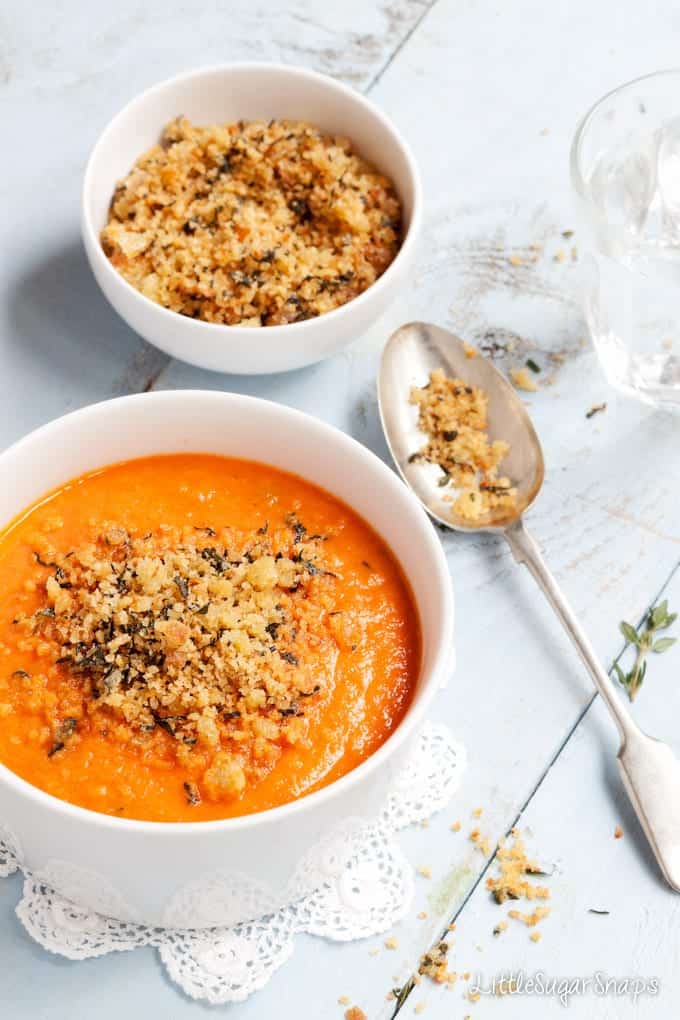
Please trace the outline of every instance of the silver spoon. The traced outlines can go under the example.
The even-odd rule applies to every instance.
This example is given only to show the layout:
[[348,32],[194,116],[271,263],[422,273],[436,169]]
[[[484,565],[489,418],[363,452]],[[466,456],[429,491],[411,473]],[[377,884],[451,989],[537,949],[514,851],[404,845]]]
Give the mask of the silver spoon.
[[[533,575],[575,645],[618,728],[621,741],[617,761],[624,785],[666,880],[673,889],[680,892],[680,763],[667,745],[642,733],[618,696],[613,683],[598,660],[593,647],[542,558],[540,550],[523,525],[522,513],[532,504],[541,487],[545,473],[540,442],[526,410],[514,389],[485,357],[467,358],[462,340],[440,327],[415,321],[400,328],[390,338],[382,355],[378,388],[380,414],[388,446],[405,483],[410,486],[431,516],[445,526],[467,532],[483,531],[501,534],[508,542],[516,561],[525,565]],[[510,445],[510,451],[503,462],[503,472],[509,476],[518,492],[517,507],[478,524],[454,515],[452,502],[446,502],[431,465],[409,461],[410,456],[422,447],[425,440],[417,425],[417,409],[409,403],[410,388],[425,385],[432,370],[438,369],[484,389],[489,397],[489,437],[505,439]]]

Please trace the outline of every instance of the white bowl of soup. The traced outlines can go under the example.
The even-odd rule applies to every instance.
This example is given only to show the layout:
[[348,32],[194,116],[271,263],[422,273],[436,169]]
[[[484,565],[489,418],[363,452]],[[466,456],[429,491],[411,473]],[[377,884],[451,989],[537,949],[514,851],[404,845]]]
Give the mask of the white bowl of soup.
[[215,392],[181,391],[130,396],[84,408],[39,429],[0,454],[0,578],[4,593],[0,614],[0,826],[23,867],[75,903],[127,921],[184,927],[230,924],[276,909],[323,883],[330,851],[341,864],[347,833],[377,817],[452,660],[453,597],[445,557],[433,527],[412,494],[382,461],[347,435],[300,412],[249,397]]

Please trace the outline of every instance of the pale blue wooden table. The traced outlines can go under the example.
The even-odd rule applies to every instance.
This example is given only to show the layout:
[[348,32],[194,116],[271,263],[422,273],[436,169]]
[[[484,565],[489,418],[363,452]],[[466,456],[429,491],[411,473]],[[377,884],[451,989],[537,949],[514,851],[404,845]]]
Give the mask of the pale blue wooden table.
[[[78,0],[20,5],[0,0],[0,101],[2,132],[0,190],[0,441],[3,445],[66,410],[113,395],[153,388],[209,387],[257,394],[317,413],[386,456],[376,414],[374,372],[387,332],[406,319],[430,317],[478,343],[516,341],[504,368],[530,355],[542,365],[542,385],[526,399],[544,441],[548,472],[545,488],[531,516],[534,532],[607,665],[621,650],[618,620],[638,620],[664,589],[677,609],[680,583],[674,575],[680,553],[680,468],[678,424],[609,392],[588,344],[575,295],[582,261],[554,261],[573,222],[567,171],[569,143],[579,116],[599,95],[624,80],[677,62],[677,5],[665,0],[652,9],[628,0],[545,5],[533,0],[386,0],[202,3],[123,0],[107,9]],[[186,68],[235,59],[277,59],[325,70],[371,95],[407,134],[422,168],[427,206],[424,238],[412,284],[385,318],[347,354],[296,374],[250,379],[212,375],[169,361],[134,336],[103,300],[87,268],[79,239],[79,191],[86,154],[109,117],[141,88]],[[301,937],[292,960],[250,1002],[220,1010],[235,1017],[342,1018],[338,997],[346,994],[374,1020],[393,1015],[387,992],[407,977],[423,951],[454,916],[458,918],[451,966],[490,977],[504,969],[586,976],[594,974],[658,976],[662,989],[656,998],[579,997],[569,1015],[589,1019],[670,1018],[680,995],[680,899],[663,886],[613,771],[614,736],[571,650],[532,585],[493,539],[443,538],[457,593],[459,667],[438,709],[468,748],[471,768],[456,803],[428,826],[404,833],[401,844],[414,865],[429,864],[433,878],[419,879],[413,912],[394,932],[399,948],[387,951],[381,939],[339,946]],[[28,939],[13,913],[21,888],[16,877],[0,882],[0,1017],[24,1020],[165,1016],[180,1020],[209,1012],[175,991],[148,950],[78,964],[50,957]],[[483,829],[494,843],[518,817],[544,859],[555,863],[552,910],[537,946],[520,927],[495,940],[490,931],[498,916],[483,887],[487,862],[466,838],[471,810],[484,807]],[[426,1018],[561,1017],[564,1009],[555,998],[467,1002],[462,981],[453,992],[423,984],[402,1009],[406,1017],[423,1001]],[[650,730],[680,745],[680,651],[659,658],[636,711]],[[604,399],[607,412],[588,421],[585,410]],[[461,834],[449,831],[455,817],[464,820]],[[589,914],[591,906],[612,911],[608,917]],[[612,839],[616,824],[624,826],[624,839]],[[545,247],[535,264],[531,244]]]

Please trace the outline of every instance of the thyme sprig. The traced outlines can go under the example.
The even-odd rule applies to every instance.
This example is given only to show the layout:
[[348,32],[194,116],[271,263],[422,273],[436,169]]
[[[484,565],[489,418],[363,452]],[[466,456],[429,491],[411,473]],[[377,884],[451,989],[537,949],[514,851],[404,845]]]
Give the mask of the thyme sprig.
[[632,669],[625,673],[618,663],[613,664],[617,679],[626,690],[631,701],[634,700],[644,680],[647,669],[646,657],[650,651],[657,654],[667,651],[678,640],[673,637],[656,637],[657,632],[668,628],[675,622],[678,613],[668,613],[668,599],[648,611],[643,628],[639,633],[629,622],[621,621],[619,627],[624,637],[636,650],[635,658]]

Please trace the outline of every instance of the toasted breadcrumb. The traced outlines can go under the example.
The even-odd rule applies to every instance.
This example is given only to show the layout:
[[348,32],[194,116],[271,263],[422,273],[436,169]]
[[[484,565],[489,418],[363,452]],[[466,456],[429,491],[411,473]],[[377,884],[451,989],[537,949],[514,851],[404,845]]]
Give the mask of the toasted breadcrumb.
[[514,387],[520,390],[530,392],[536,392],[538,388],[536,383],[532,376],[525,367],[516,367],[510,369],[509,374]]
[[437,943],[426,953],[421,958],[419,963],[418,972],[421,975],[426,976],[438,984],[450,983],[456,977],[448,970],[447,957],[450,947],[449,943],[444,940],[442,940]]
[[345,1006],[349,1005],[351,1000],[348,996],[344,995],[338,998],[338,1004]]
[[483,855],[489,857],[491,850],[488,838],[482,836],[479,828],[474,828],[471,832],[469,837],[479,851],[483,853]]
[[589,419],[593,417],[597,414],[605,411],[607,407],[607,402],[602,402],[597,404],[591,405],[590,409],[586,413],[585,417]]
[[459,821],[455,821],[451,826],[451,831],[456,832],[460,831],[461,829],[461,822]]
[[432,372],[425,387],[412,387],[410,401],[419,408],[418,427],[428,438],[427,444],[409,458],[410,462],[427,462],[437,465],[443,473],[440,484],[456,491],[444,494],[453,504],[453,514],[474,522],[494,512],[515,508],[517,495],[508,478],[498,476],[499,465],[510,449],[504,440],[490,441],[487,432],[488,395],[480,387],[469,385],[460,379],[447,377],[441,369]]
[[417,873],[422,877],[427,879],[431,878],[432,873],[430,867],[426,865],[422,865],[417,868]]
[[508,260],[510,264],[516,267],[522,265],[523,261],[521,257],[517,254],[511,254]]
[[472,812],[472,817],[478,819],[482,816],[483,812],[483,808],[479,807],[476,807]]
[[532,884],[526,876],[543,873],[540,867],[535,861],[528,859],[524,843],[514,829],[511,834],[514,840],[512,845],[502,843],[497,847],[496,860],[500,873],[497,878],[489,877],[485,882],[497,903],[501,904],[510,899],[518,899],[523,897],[529,900],[549,898],[550,894],[548,887]]
[[463,346],[465,357],[468,359],[473,359],[477,357],[478,353],[477,349],[468,343],[464,343]]
[[326,313],[359,295],[381,275],[396,256],[401,240],[401,207],[392,183],[353,151],[349,140],[325,134],[308,123],[290,121],[243,121],[225,125],[195,126],[182,116],[166,125],[161,141],[141,156],[115,190],[101,241],[106,256],[126,280],[149,299],[179,314],[217,324],[253,326],[284,325]]
[[530,937],[531,941],[536,942],[540,941],[542,934],[539,930],[535,930],[530,933]]
[[[319,704],[330,687],[337,647],[330,618],[338,576],[325,561],[322,536],[309,537],[293,512],[264,531],[160,526],[156,531],[138,536],[113,523],[83,545],[39,565],[50,572],[41,583],[45,604],[30,616],[17,617],[17,624],[26,630],[28,644],[39,645],[70,674],[82,693],[84,715],[104,725],[115,723],[117,738],[142,747],[161,740],[184,768],[201,760],[201,772],[182,785],[189,804],[240,797],[248,783],[267,775],[287,746],[308,741],[306,711]],[[67,718],[55,729],[50,757],[78,740],[78,719]]]
[[623,837],[624,833],[623,828],[619,825],[617,825],[614,831],[614,835],[615,839],[620,839]]
[[417,914],[418,919],[422,920],[427,919],[428,915],[426,911],[421,911]]
[[521,912],[517,910],[510,910],[507,915],[513,919],[519,920],[529,927],[533,927],[539,923],[542,919],[549,915],[550,909],[544,906],[537,906],[533,912],[529,914]]
[[499,921],[495,926],[493,930],[493,935],[498,936],[508,928],[508,924],[504,921]]
[[345,1020],[367,1020],[367,1017],[363,1010],[357,1006],[354,1006],[345,1011]]
[[392,936],[385,940],[384,944],[385,948],[392,950],[396,950],[399,944],[397,939]]
[[414,1007],[414,1014],[422,1014],[426,1007],[425,1001],[419,1001]]

